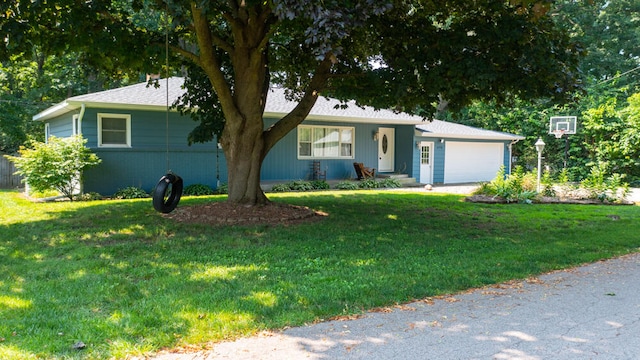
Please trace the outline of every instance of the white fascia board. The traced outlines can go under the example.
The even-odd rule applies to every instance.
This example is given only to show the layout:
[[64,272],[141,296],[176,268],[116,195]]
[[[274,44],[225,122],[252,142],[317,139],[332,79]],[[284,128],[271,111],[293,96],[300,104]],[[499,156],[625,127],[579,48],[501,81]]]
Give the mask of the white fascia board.
[[514,141],[522,140],[526,138],[516,135],[514,136],[497,134],[477,135],[462,134],[442,133],[426,132],[416,131],[416,136],[423,137],[435,137],[447,139],[466,139],[489,140]]
[[[133,104],[110,103],[94,102],[88,102],[69,100],[47,109],[38,114],[33,117],[33,121],[44,121],[74,110],[80,109],[84,103],[86,108],[98,108],[107,110],[130,111],[136,110],[147,111],[166,111],[166,105],[155,105]],[[177,110],[172,108],[170,112],[177,112]]]
[[78,106],[71,104],[65,101],[46,109],[32,117],[32,121],[44,121],[58,116],[77,109],[81,106]]

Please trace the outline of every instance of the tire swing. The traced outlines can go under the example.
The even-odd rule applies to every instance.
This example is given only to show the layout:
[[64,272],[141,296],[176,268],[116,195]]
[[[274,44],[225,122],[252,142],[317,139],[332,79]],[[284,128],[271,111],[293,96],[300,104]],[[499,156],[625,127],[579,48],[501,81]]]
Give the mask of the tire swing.
[[180,200],[183,190],[183,181],[181,177],[168,171],[168,173],[161,177],[153,193],[153,206],[156,211],[166,214],[172,212],[177,206]]
[[[183,181],[181,177],[168,170],[166,174],[160,178],[153,192],[153,206],[156,211],[166,214],[171,212],[177,207],[183,192]],[[169,67],[168,52],[169,48],[168,41],[168,30],[166,30],[166,67],[167,71],[166,78],[166,157],[167,169],[169,169]]]

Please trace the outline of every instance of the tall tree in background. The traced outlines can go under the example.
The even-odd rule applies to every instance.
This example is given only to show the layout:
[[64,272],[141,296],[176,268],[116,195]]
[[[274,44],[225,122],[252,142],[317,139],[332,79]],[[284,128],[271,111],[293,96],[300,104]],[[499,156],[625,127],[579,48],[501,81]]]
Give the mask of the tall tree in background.
[[[246,0],[209,1],[74,1],[38,2],[19,0],[0,5],[0,33],[8,34],[0,49],[0,57],[27,50],[35,44],[46,47],[53,53],[64,48],[80,51],[89,64],[112,70],[119,69],[159,70],[165,30],[171,50],[192,65],[188,83],[189,105],[200,105],[202,124],[193,140],[219,139],[227,160],[229,183],[229,201],[246,204],[260,204],[268,202],[260,187],[260,172],[263,160],[271,148],[305,119],[321,92],[344,100],[353,98],[361,104],[412,111],[418,106],[429,109],[443,102],[461,106],[476,98],[561,96],[575,89],[576,50],[569,39],[549,17],[552,1],[543,0],[475,1],[387,1],[365,0],[340,1]],[[269,85],[277,82],[289,88],[299,105],[268,129],[264,129],[263,113]],[[164,27],[154,19],[167,19]]]
[[[117,86],[126,85],[129,79],[128,74],[105,74],[96,69],[84,65],[78,54],[73,52],[57,55],[49,55],[44,53],[37,47],[33,47],[30,52],[20,54],[12,56],[7,60],[0,62],[0,152],[13,153],[29,139],[42,141],[44,133],[42,124],[32,121],[31,117],[40,111],[71,96],[98,91]],[[138,81],[137,75],[134,80]]]
[[547,144],[545,151],[545,162],[557,171],[563,167],[566,138],[559,140],[547,134],[549,117],[556,115],[578,115],[578,134],[569,138],[569,168],[577,181],[589,173],[589,167],[597,162],[610,161],[609,170],[621,172],[637,178],[640,172],[637,156],[630,149],[640,146],[640,142],[633,144],[629,142],[636,137],[625,135],[634,128],[622,116],[629,97],[640,92],[640,3],[636,0],[608,0],[578,1],[565,0],[557,2],[557,8],[553,10],[552,18],[578,43],[583,45],[586,53],[580,60],[579,67],[584,90],[570,102],[555,102],[548,98],[529,100],[517,99],[504,108],[491,101],[477,101],[460,112],[447,114],[448,118],[475,126],[525,135],[526,139],[515,147],[514,152],[519,158],[519,164],[535,166],[537,155],[534,144],[538,137],[542,136]]

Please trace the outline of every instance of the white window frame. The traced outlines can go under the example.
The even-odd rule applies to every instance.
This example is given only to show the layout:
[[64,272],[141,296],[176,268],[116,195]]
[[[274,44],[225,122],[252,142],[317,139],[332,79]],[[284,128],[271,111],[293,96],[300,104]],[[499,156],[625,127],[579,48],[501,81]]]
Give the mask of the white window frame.
[[[297,149],[297,155],[298,159],[355,159],[355,127],[336,126],[322,125],[299,125],[297,133],[297,143],[296,141]],[[336,156],[322,156],[314,155],[313,146],[311,144],[311,155],[304,155],[300,154],[301,147],[300,146],[301,142],[300,140],[301,138],[300,133],[302,129],[311,129],[311,140],[313,143],[314,133],[317,129],[338,129],[340,133],[338,143],[338,150],[341,154],[343,142],[341,142],[342,136],[342,131],[347,131],[347,130],[351,132],[351,154],[347,156],[338,155]]]
[[[127,114],[101,113],[97,113],[97,127],[98,143],[98,147],[110,148],[127,148],[131,147],[131,115]],[[102,140],[102,118],[115,118],[124,119],[126,124],[126,144],[104,144]]]
[[74,114],[72,118],[72,133],[73,135],[77,135],[81,134],[81,125],[80,121],[79,114]]

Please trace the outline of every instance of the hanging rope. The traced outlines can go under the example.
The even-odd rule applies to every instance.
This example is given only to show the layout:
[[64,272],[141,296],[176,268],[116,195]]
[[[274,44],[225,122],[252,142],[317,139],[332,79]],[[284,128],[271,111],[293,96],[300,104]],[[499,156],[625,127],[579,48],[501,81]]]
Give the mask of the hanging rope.
[[165,62],[166,84],[166,135],[165,133],[166,141],[166,166],[167,172],[170,172],[169,147],[169,29],[169,25],[168,2],[166,6],[165,33]]
[[176,208],[180,200],[183,190],[183,182],[182,178],[175,174],[170,170],[170,164],[169,125],[169,113],[170,109],[169,98],[169,19],[168,2],[166,6],[165,41],[165,63],[166,85],[166,115],[165,119],[166,127],[166,133],[165,137],[166,147],[166,163],[167,173],[161,177],[153,193],[153,205],[156,211],[163,213],[169,213]]

